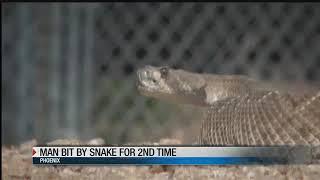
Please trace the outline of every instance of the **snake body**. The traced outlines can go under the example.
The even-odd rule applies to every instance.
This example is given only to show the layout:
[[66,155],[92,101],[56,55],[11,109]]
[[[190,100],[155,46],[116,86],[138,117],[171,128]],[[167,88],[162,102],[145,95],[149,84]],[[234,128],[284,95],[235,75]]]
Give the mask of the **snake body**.
[[263,83],[249,78],[245,76],[233,75],[218,75],[193,73],[182,70],[176,70],[165,67],[157,67],[147,66],[138,70],[138,78],[137,85],[140,92],[147,96],[179,103],[183,103],[192,104],[196,106],[202,106],[205,110],[205,117],[202,121],[201,132],[199,138],[199,143],[206,145],[298,145],[320,145],[320,91],[317,87],[311,91],[303,91],[285,90],[278,88],[267,86]]

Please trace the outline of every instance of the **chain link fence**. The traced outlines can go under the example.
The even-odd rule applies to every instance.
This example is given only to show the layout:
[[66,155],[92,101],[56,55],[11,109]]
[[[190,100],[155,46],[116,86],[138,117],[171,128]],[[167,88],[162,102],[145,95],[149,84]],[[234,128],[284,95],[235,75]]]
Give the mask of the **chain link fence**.
[[2,7],[2,124],[3,142],[7,144],[17,143],[32,138],[37,138],[39,142],[68,137],[87,138],[98,136],[105,138],[107,143],[118,143],[155,140],[164,137],[177,136],[177,130],[195,123],[200,124],[199,119],[176,114],[182,110],[175,106],[140,96],[135,88],[135,70],[144,65],[166,65],[191,71],[221,74],[245,74],[257,79],[268,80],[320,82],[320,3],[314,3],[45,3],[4,3]]

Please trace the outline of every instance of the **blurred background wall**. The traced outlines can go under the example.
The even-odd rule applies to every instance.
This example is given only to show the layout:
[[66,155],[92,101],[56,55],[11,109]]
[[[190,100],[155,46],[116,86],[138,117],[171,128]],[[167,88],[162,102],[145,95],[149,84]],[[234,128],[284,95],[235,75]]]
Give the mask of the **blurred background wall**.
[[153,140],[177,135],[177,129],[199,120],[176,114],[181,111],[173,105],[140,96],[135,88],[135,69],[144,65],[167,65],[192,71],[222,74],[245,74],[258,79],[269,80],[320,82],[320,3],[163,3],[2,3],[2,88],[2,143],[7,144],[16,144],[35,137],[40,143],[59,138],[76,138],[87,139],[98,136],[104,138],[107,143],[120,143]]

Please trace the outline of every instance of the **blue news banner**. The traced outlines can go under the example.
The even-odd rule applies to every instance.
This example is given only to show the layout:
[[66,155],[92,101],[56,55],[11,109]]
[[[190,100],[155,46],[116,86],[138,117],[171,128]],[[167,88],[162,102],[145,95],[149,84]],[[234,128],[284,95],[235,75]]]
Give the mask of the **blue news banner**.
[[313,163],[313,151],[312,147],[306,146],[281,146],[259,147],[219,147],[197,146],[131,146],[121,146],[117,147],[113,146],[104,147],[98,146],[60,146],[56,147],[52,146],[42,146],[40,147],[33,147],[32,152],[33,164],[38,165],[117,165],[121,164],[128,165],[132,164],[133,165],[230,165],[253,164],[274,164],[309,163]]

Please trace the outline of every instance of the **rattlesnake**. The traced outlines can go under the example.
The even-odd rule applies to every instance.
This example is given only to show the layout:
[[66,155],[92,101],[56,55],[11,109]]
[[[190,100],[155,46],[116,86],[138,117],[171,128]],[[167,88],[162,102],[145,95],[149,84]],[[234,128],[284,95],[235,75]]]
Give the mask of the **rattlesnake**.
[[297,144],[306,145],[320,145],[320,91],[318,87],[313,88],[295,89],[278,88],[267,83],[261,82],[242,75],[224,75],[202,74],[195,73],[163,67],[146,66],[137,70],[137,89],[144,95],[173,102],[191,104],[197,106],[201,106],[206,109],[205,117],[202,121],[201,132],[199,138],[199,144],[212,145],[290,145]]

